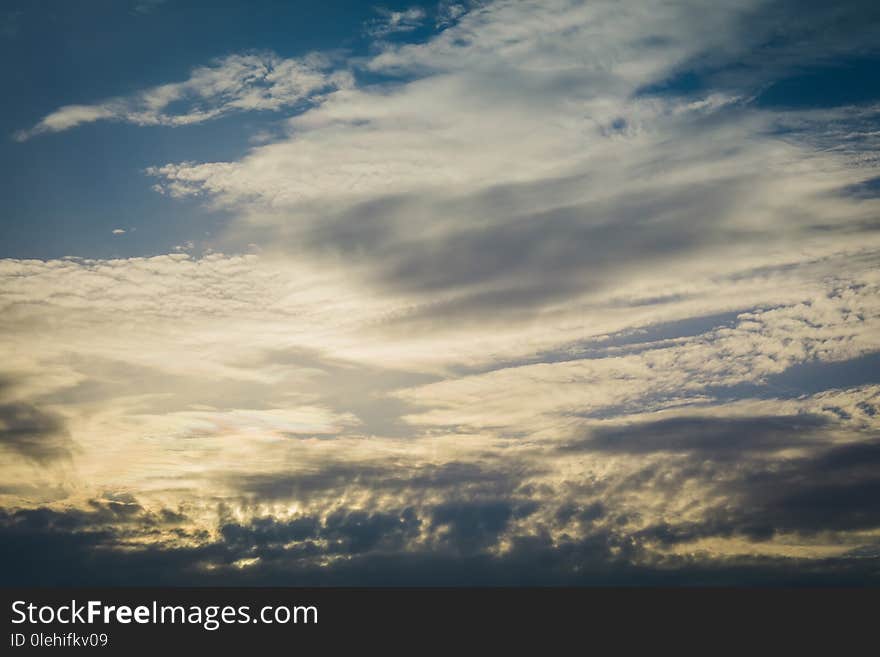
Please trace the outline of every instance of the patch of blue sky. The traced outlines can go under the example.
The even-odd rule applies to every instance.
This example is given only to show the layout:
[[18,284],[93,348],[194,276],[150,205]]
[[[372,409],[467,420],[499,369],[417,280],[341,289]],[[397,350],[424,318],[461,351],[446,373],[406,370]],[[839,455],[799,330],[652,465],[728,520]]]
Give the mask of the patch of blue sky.
[[758,96],[755,101],[759,107],[777,109],[804,109],[829,108],[855,104],[869,103],[880,100],[880,56],[873,55],[859,58],[843,57],[811,66],[776,81],[765,88]]
[[[15,30],[6,30],[0,38],[0,73],[12,91],[5,96],[0,124],[0,257],[123,257],[168,252],[176,246],[211,235],[224,216],[196,202],[162,196],[150,189],[155,182],[143,174],[146,167],[181,161],[227,161],[240,158],[259,135],[272,130],[303,107],[284,107],[284,111],[232,112],[212,120],[181,127],[137,126],[109,119],[18,143],[14,135],[61,106],[92,103],[130,95],[157,85],[186,80],[193,69],[233,53],[272,52],[283,58],[303,56],[311,52],[345,51],[348,56],[367,55],[374,39],[367,34],[369,22],[382,18],[371,4],[348,0],[328,0],[324,2],[164,2],[142,7],[142,3],[95,0],[88,2],[11,2],[3,9],[15,17]],[[430,20],[410,31],[388,34],[387,38],[420,39],[436,28]],[[404,11],[410,3],[383,2],[388,11]]]

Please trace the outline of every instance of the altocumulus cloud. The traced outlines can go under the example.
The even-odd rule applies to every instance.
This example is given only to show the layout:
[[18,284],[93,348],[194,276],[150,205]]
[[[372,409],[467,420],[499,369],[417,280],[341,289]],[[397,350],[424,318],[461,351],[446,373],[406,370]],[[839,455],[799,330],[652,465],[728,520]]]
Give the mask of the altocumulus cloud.
[[[711,8],[696,2],[497,1],[384,14],[369,26],[377,40],[366,57],[231,54],[192,71],[190,78],[89,105],[61,107],[18,136],[23,139],[103,119],[177,128],[236,112],[272,111],[278,128],[236,161],[154,162],[143,182],[174,198],[191,197],[232,217],[209,255],[178,254],[123,259],[3,260],[0,264],[0,337],[11,355],[3,364],[2,544],[5,581],[81,582],[422,583],[878,583],[878,466],[880,314],[876,103],[846,99],[786,105],[772,91],[804,74],[876,49],[880,12],[872,3],[741,2]],[[40,564],[53,547],[64,546],[65,572]]]

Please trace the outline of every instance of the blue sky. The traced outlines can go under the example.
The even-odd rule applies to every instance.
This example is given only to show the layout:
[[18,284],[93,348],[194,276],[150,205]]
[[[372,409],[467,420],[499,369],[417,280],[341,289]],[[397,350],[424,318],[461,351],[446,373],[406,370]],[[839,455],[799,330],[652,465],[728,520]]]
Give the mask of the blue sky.
[[[0,112],[0,348],[0,473],[0,583],[118,583],[431,584],[877,583],[880,542],[880,232],[880,6],[871,2],[640,0],[503,0],[432,3],[131,2],[7,2],[0,14],[0,62],[10,90]],[[64,553],[62,569],[43,562]]]
[[[304,2],[211,3],[133,2],[6,3],[1,44],[3,74],[15,88],[4,104],[0,127],[8,137],[59,106],[90,102],[185,78],[193,68],[232,53],[271,51],[284,58],[302,56],[311,51],[339,51],[351,58],[365,57],[378,46],[370,33],[386,11],[407,11],[408,3]],[[243,157],[255,135],[277,123],[280,115],[271,111],[229,115],[182,130],[105,122],[22,144],[7,138],[2,144],[3,192],[2,255],[14,257],[112,257],[163,253],[187,241],[210,241],[224,225],[224,214],[156,195],[141,172],[158,163],[183,160],[216,161]],[[770,108],[832,107],[854,103],[870,103],[880,97],[876,72],[877,56],[868,45],[875,30],[871,21],[864,28],[863,43],[839,52],[813,51],[780,69],[757,58],[709,63],[697,61],[651,83],[638,94],[690,95],[711,89],[717,80],[738,69],[747,71],[733,80],[736,86],[753,86],[756,106]],[[792,46],[783,31],[758,45],[769,61]],[[424,40],[438,29],[424,19],[411,30],[384,37],[393,40]],[[848,39],[853,28],[845,15],[837,28]],[[139,233],[123,239],[111,235],[114,228]],[[359,80],[372,81],[372,71],[357,70]],[[827,39],[840,38],[832,28]]]
[[[152,192],[142,170],[157,163],[186,159],[210,160],[238,158],[248,149],[250,138],[279,117],[273,113],[232,116],[181,130],[136,127],[123,124],[100,124],[19,145],[10,136],[62,105],[91,102],[167,82],[185,79],[192,68],[231,53],[270,50],[283,57],[297,57],[313,50],[340,49],[353,56],[366,54],[371,44],[365,30],[382,15],[365,2],[174,3],[90,1],[80,3],[50,2],[4,3],[4,30],[0,42],[2,74],[16,90],[5,98],[0,127],[5,135],[0,153],[3,171],[2,206],[2,255],[18,257],[104,257],[162,253],[187,240],[204,238],[223,219],[201,211],[194,205],[171,203]],[[138,230],[137,239],[113,239],[112,229]],[[389,10],[407,8],[399,3],[385,3]]]

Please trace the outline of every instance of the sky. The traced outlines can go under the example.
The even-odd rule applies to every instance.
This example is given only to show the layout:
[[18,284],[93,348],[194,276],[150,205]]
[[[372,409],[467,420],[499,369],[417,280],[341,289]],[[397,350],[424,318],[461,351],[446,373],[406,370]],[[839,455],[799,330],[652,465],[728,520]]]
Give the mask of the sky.
[[6,1],[0,7],[0,69],[7,85],[0,121],[0,584],[523,585],[879,585],[880,574],[880,4],[791,0],[496,0],[429,3],[105,1]]

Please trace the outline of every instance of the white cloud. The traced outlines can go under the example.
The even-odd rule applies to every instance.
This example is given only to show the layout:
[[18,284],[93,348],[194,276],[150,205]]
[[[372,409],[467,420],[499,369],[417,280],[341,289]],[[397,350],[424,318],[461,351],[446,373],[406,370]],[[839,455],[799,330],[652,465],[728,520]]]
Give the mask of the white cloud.
[[[322,55],[312,54],[302,58],[284,59],[272,53],[255,54],[231,55],[217,60],[210,65],[194,69],[187,80],[160,85],[127,97],[114,98],[92,105],[73,105],[62,107],[46,116],[32,128],[16,133],[16,140],[23,141],[40,134],[58,132],[83,124],[103,120],[117,120],[144,126],[158,125],[180,126],[203,122],[232,112],[245,111],[277,111],[304,101],[323,91],[350,84],[346,72],[329,73],[330,61]],[[183,105],[180,109],[169,109]]]
[[389,10],[381,7],[374,10],[382,17],[371,21],[367,24],[367,33],[371,36],[379,38],[384,37],[390,34],[410,32],[418,28],[425,21],[426,13],[421,7],[413,7],[400,11]]
[[[681,97],[638,94],[706,49],[738,50],[739,20],[752,6],[749,2],[693,19],[690,3],[666,3],[620,12],[615,3],[558,3],[494,3],[474,9],[453,26],[424,43],[390,46],[361,65],[384,74],[408,73],[398,82],[328,92],[322,103],[288,119],[287,133],[231,162],[177,162],[148,168],[159,190],[172,196],[197,195],[237,215],[228,237],[239,244],[258,242],[280,257],[347,267],[392,297],[410,301],[402,312],[421,330],[437,333],[456,322],[568,321],[567,316],[657,297],[695,294],[694,289],[745,270],[840,256],[874,239],[845,229],[869,223],[876,205],[839,196],[837,192],[872,175],[864,166],[852,167],[852,155],[815,145],[798,136],[786,138],[773,135],[782,120],[800,124],[802,134],[829,125],[828,116],[758,110],[745,95],[722,90]],[[652,304],[649,309],[659,316],[668,305]]]
[[465,3],[454,2],[453,0],[442,0],[437,7],[436,18],[435,23],[438,28],[444,28],[453,24],[467,12],[468,8]]
[[[494,430],[509,434],[557,439],[582,429],[585,417],[623,416],[692,404],[711,404],[720,391],[749,383],[759,386],[773,376],[800,364],[841,362],[880,351],[880,278],[872,271],[862,271],[860,276],[850,267],[854,280],[816,281],[810,287],[802,277],[798,282],[803,301],[738,314],[735,325],[677,339],[639,341],[636,332],[629,346],[594,344],[594,351],[573,349],[546,362],[504,366],[484,374],[457,377],[400,393],[405,399],[426,410],[407,418],[414,423],[466,428],[471,431]],[[761,388],[746,388],[740,395],[756,394]],[[784,304],[782,290],[776,294],[776,303]],[[771,386],[764,394],[781,394]],[[822,385],[804,378],[803,384]]]

